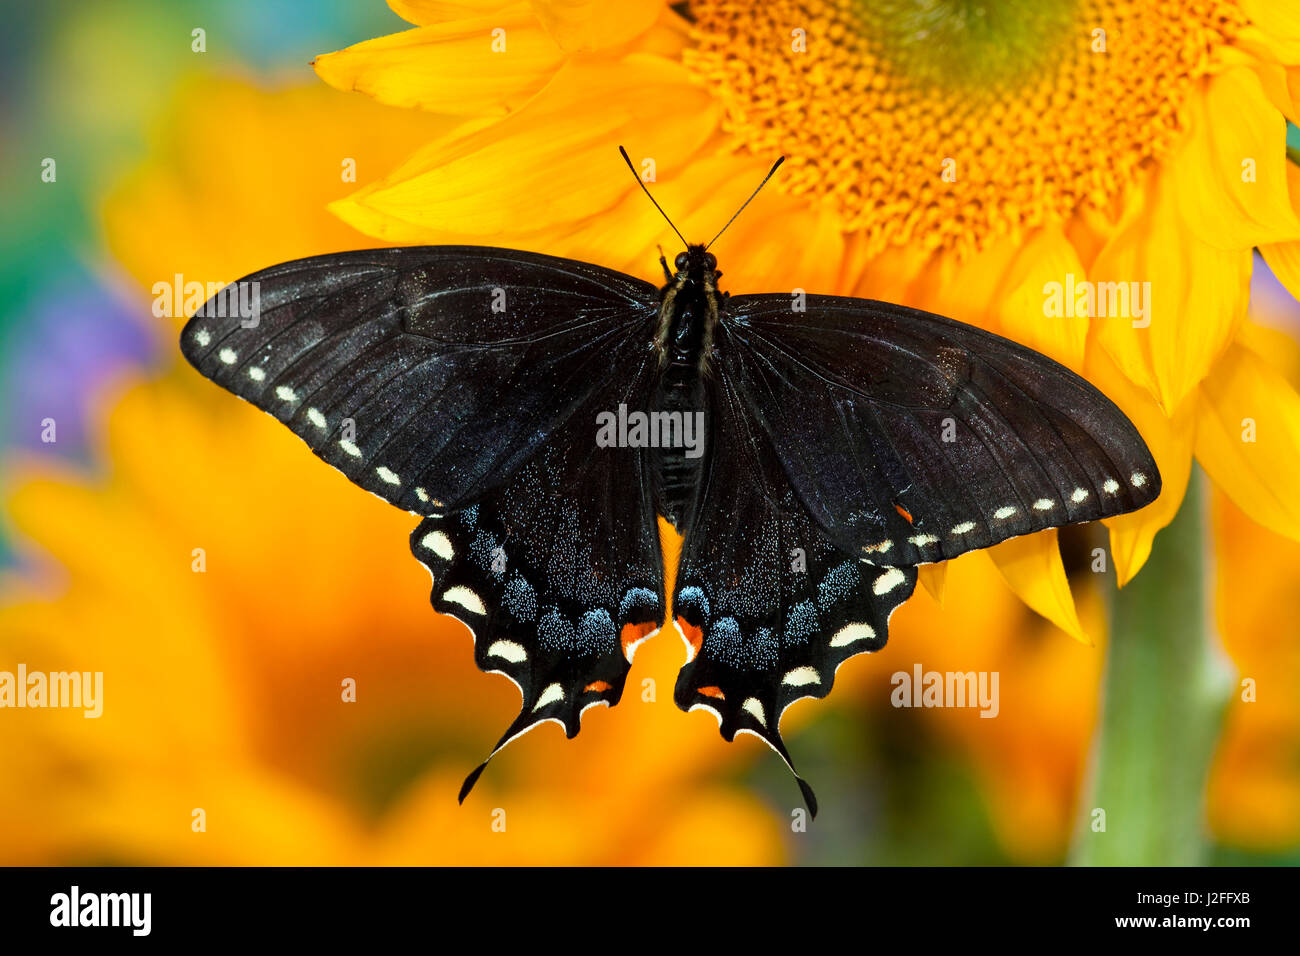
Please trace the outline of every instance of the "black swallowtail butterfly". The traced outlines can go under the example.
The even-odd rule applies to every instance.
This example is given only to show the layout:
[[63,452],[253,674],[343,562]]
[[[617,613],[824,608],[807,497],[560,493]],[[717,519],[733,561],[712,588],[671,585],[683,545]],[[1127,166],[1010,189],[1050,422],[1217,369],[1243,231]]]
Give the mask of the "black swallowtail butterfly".
[[[541,721],[556,720],[572,738],[587,707],[619,702],[635,650],[665,619],[665,584],[655,514],[664,514],[685,537],[671,607],[688,652],[673,695],[680,708],[713,711],[727,740],[747,731],[763,739],[795,770],[778,730],[783,711],[796,699],[828,695],[838,666],[849,657],[884,647],[890,615],[914,591],[918,567],[1024,534],[1140,509],[1160,494],[1159,472],[1139,433],[1114,404],[1081,377],[1032,350],[979,329],[900,305],[830,295],[731,295],[718,291],[716,261],[705,245],[686,245],[662,287],[585,262],[501,248],[452,246],[377,249],[319,256],[274,266],[244,278],[261,290],[257,323],[230,317],[212,299],[183,328],[180,349],[201,374],[284,422],[319,456],[364,489],[423,518],[410,537],[413,553],[432,572],[432,606],[465,622],[474,633],[476,665],[514,680],[523,708],[489,756]],[[811,811],[817,810],[812,790],[795,773]],[[461,801],[487,764],[466,779]]]

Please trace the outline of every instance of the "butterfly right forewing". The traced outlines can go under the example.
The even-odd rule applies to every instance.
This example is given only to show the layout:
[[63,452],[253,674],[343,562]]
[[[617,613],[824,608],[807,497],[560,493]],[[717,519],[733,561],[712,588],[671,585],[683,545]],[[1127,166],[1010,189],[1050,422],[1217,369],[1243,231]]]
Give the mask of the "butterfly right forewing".
[[782,463],[799,499],[838,547],[881,565],[904,566],[943,560],[1031,532],[1123,513],[1145,506],[1159,494],[1161,477],[1139,432],[1117,407],[1087,381],[1049,358],[984,330],[898,305],[845,297],[807,296],[806,311],[792,311],[789,296],[735,296],[717,334],[717,374],[739,392],[762,437]]

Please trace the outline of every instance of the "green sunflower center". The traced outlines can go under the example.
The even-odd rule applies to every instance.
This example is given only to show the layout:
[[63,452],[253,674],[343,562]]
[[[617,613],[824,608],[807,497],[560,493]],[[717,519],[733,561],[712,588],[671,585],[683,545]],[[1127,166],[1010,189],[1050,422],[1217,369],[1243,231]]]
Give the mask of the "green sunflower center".
[[1072,0],[860,0],[849,8],[859,34],[869,39],[901,76],[918,85],[931,87],[1013,83],[1032,79],[1072,36],[1078,3]]

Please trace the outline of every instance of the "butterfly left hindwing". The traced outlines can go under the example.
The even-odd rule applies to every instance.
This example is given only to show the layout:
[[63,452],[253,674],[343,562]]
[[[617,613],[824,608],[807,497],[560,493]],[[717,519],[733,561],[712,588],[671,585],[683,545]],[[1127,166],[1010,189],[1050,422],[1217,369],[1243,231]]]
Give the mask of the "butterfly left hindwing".
[[[433,580],[432,601],[437,611],[457,617],[475,633],[475,662],[484,671],[504,674],[516,684],[522,696],[521,711],[488,757],[537,724],[551,719],[561,725],[569,738],[579,733],[581,714],[590,706],[618,704],[636,646],[657,632],[664,616],[663,573],[645,456],[633,450],[591,447],[591,433],[578,426],[560,436],[507,483],[462,512],[423,520],[410,537],[413,554],[429,569]],[[486,765],[486,760],[465,780],[462,801]]]

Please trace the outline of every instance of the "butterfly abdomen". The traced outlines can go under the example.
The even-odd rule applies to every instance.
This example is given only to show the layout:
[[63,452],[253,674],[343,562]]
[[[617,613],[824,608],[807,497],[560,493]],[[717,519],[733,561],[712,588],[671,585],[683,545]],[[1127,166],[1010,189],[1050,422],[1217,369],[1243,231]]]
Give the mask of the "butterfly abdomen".
[[689,511],[694,502],[707,453],[712,422],[703,377],[713,326],[717,319],[717,294],[711,272],[705,270],[702,247],[693,247],[685,257],[690,262],[663,291],[657,346],[661,354],[660,377],[650,414],[677,431],[672,432],[675,440],[659,441],[653,448],[652,459],[658,511],[681,532],[689,526]]
[[711,423],[705,392],[695,360],[670,361],[665,369],[651,414],[667,427],[661,430],[661,435],[666,431],[676,439],[651,449],[657,508],[675,528],[683,532],[688,524],[689,509],[694,500],[708,446],[708,433]]

